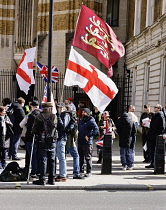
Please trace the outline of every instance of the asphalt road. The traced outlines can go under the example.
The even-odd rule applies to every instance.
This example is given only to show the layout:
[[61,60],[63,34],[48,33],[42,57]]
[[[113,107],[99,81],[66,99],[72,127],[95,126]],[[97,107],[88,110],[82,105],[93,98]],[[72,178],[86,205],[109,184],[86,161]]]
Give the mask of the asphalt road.
[[166,210],[166,191],[105,191],[65,191],[61,190],[57,191],[53,190],[46,191],[38,190],[0,190],[0,209],[3,210],[48,210],[100,210],[110,209],[113,210]]

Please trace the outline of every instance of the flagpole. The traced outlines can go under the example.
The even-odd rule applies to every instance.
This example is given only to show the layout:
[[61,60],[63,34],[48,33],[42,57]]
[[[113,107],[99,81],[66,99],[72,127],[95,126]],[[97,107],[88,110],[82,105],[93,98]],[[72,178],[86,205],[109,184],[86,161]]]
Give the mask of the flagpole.
[[51,102],[51,82],[52,66],[52,39],[53,23],[53,12],[54,4],[54,0],[50,0],[49,15],[49,33],[48,48],[48,74],[47,89],[47,101],[50,102]]

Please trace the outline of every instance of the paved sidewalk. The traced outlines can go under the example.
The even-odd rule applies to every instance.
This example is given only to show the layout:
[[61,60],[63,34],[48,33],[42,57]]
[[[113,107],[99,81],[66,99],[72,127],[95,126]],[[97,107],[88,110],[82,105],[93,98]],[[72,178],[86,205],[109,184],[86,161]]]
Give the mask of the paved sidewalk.
[[[33,185],[32,182],[33,180],[31,179],[29,184],[26,182],[0,182],[0,189],[35,189],[70,190],[166,190],[166,173],[163,175],[154,175],[154,171],[150,169],[145,169],[146,164],[142,162],[143,160],[141,142],[139,137],[137,141],[136,150],[134,169],[132,171],[126,170],[128,171],[122,171],[122,167],[120,163],[118,140],[115,140],[113,145],[112,152],[113,153],[112,157],[113,161],[112,168],[112,175],[101,175],[101,164],[97,164],[96,148],[94,146],[93,159],[93,164],[92,177],[83,180],[79,180],[73,179],[72,174],[73,167],[72,166],[72,159],[70,155],[67,155],[67,166],[68,178],[66,182],[58,182],[53,186],[50,185],[42,186]],[[18,161],[20,167],[24,167],[24,163],[25,161],[24,156],[25,150],[19,150],[18,157],[22,157],[22,161]],[[58,172],[58,165],[57,167],[57,174]]]

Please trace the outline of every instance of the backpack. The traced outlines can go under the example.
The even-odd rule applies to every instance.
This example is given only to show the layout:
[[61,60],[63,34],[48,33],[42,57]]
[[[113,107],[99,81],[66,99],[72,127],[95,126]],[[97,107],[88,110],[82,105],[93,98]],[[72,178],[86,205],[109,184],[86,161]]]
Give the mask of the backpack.
[[72,113],[68,113],[70,114],[70,121],[68,125],[66,126],[65,131],[68,136],[70,134],[74,136],[76,133],[78,129],[78,124],[77,120],[73,115],[72,117]]
[[28,170],[25,168],[22,169],[17,162],[10,162],[3,171],[0,175],[0,181],[6,182],[21,181],[26,181],[27,179],[28,174]]
[[40,128],[41,134],[41,139],[40,137],[42,143],[46,142],[51,143],[55,142],[57,135],[57,131],[56,126],[57,128],[56,124],[53,123],[53,115],[54,117],[53,113],[49,118],[46,118],[42,113],[40,114],[39,115],[39,116],[43,123],[42,124],[42,128]]

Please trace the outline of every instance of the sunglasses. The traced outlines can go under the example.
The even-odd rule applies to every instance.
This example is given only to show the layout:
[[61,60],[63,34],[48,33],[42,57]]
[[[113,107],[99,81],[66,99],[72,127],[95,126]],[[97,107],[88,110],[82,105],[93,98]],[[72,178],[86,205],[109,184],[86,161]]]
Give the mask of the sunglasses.
[[158,108],[158,109],[160,108],[155,106],[154,108]]

